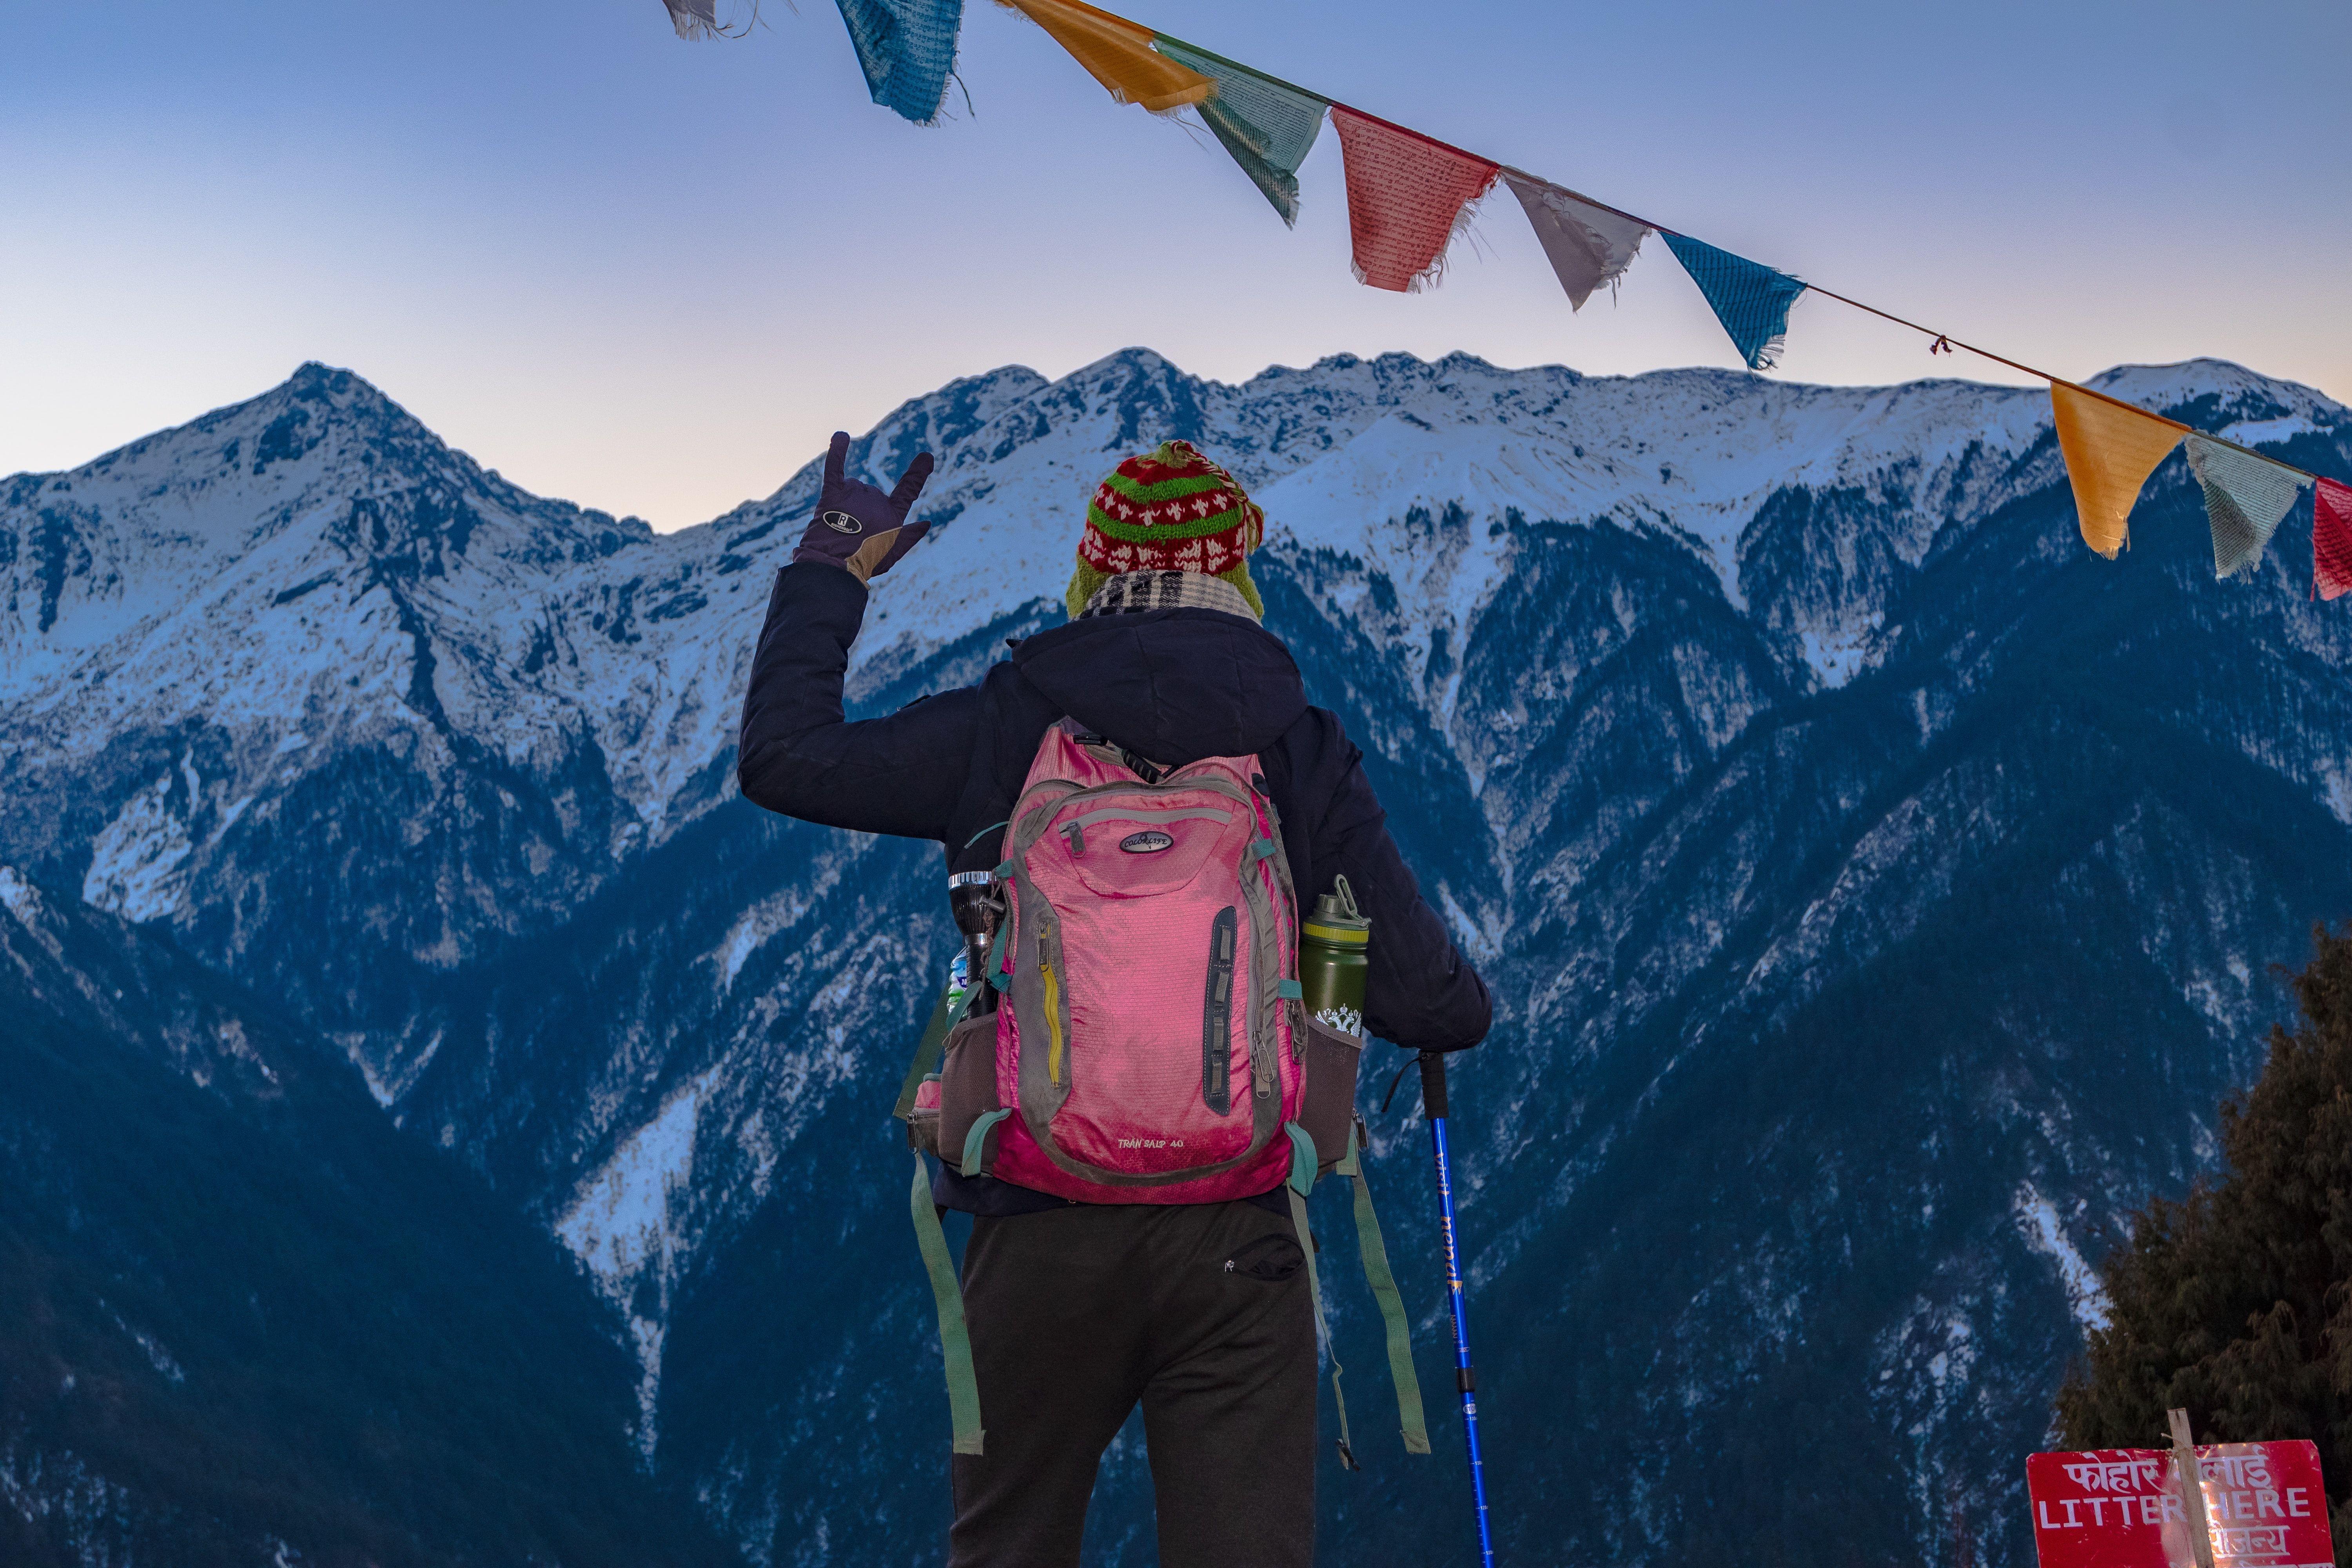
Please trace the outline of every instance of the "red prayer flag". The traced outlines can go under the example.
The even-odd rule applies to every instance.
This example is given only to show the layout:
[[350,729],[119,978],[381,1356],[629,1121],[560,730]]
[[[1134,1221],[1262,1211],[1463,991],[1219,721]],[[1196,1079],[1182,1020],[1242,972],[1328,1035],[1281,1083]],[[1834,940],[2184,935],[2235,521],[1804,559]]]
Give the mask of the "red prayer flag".
[[2352,488],[2321,478],[2315,486],[2314,546],[2315,594],[2322,599],[2331,599],[2352,590]]
[[1342,147],[1355,275],[1363,284],[1398,291],[1413,291],[1434,284],[1447,247],[1472,204],[1490,191],[1500,172],[1497,164],[1335,103],[1329,113]]

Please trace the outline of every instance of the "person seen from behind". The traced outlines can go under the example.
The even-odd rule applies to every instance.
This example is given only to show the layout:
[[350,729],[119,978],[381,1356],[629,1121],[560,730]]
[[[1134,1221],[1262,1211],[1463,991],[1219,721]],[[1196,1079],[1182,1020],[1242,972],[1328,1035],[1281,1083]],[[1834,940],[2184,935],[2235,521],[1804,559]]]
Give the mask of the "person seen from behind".
[[[1337,715],[1308,703],[1296,662],[1271,631],[1246,560],[1262,540],[1265,517],[1230,474],[1181,440],[1124,461],[1093,493],[1066,594],[1067,624],[1022,640],[974,686],[926,698],[884,718],[845,721],[844,676],[870,589],[928,531],[906,520],[933,465],[920,453],[890,493],[845,475],[849,437],[834,436],[814,518],[775,583],[745,696],[738,759],[741,794],[761,807],[818,825],[941,842],[951,872],[1004,870],[1015,807],[1048,752],[1155,785],[1214,773],[1266,827],[1267,879],[1310,900],[1344,878],[1372,930],[1362,1029],[1412,1051],[1464,1049],[1482,1040],[1492,1019],[1487,987],[1457,950],[1386,832],[1384,813]],[[1202,1202],[1143,1177],[1088,1202],[942,1160],[932,1179],[934,1203],[974,1215],[961,1279],[985,1432],[983,1451],[953,1455],[950,1568],[1075,1568],[1100,1457],[1139,1402],[1143,1411],[1164,1568],[1309,1568],[1314,1556],[1317,1344],[1304,1254],[1278,1165],[1261,1192]],[[1213,934],[1169,931],[1090,958],[1104,995],[1165,1007],[1194,1043],[1222,998]],[[1020,1143],[1046,1187],[1072,1160],[1023,1114],[1112,1043],[1049,990],[1043,1001],[1054,1042],[986,1147]],[[1124,874],[1185,836],[1216,825],[1174,821],[1087,848],[1083,822],[1045,847]],[[1210,1102],[1245,1132],[1252,1060],[1244,1054],[1230,1087],[1212,1062]],[[1202,1045],[1167,1069],[1199,1079]]]

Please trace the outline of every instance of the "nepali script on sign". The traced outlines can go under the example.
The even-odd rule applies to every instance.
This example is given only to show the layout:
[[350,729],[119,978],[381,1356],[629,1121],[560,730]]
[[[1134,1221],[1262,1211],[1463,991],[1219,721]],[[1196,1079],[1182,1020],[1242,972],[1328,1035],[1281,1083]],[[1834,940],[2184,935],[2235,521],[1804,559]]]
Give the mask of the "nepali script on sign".
[[[2040,1568],[2195,1568],[2197,1560],[2173,1452],[2161,1449],[2110,1449],[2031,1455],[2026,1470]],[[2216,1568],[2330,1568],[2333,1559],[2318,1454],[2308,1441],[2208,1446],[2195,1450]]]

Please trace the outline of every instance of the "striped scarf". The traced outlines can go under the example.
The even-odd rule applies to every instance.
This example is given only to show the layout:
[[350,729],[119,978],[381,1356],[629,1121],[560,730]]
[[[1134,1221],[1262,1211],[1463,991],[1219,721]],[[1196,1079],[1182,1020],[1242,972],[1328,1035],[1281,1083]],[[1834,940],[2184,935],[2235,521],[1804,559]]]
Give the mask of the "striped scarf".
[[1186,570],[1129,572],[1112,576],[1088,597],[1076,618],[1145,612],[1177,607],[1202,608],[1246,617],[1255,622],[1260,618],[1236,586],[1222,578]]

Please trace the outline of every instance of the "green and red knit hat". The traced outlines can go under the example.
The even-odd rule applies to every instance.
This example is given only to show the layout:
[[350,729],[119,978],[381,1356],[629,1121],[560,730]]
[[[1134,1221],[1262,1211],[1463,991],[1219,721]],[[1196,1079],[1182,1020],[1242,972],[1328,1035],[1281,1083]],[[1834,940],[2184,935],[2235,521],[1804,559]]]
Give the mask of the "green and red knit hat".
[[1263,616],[1263,604],[1246,569],[1246,556],[1262,542],[1265,516],[1228,472],[1185,441],[1171,440],[1145,455],[1129,458],[1101,482],[1090,503],[1066,601],[1074,617],[1108,578],[1131,572],[1183,571],[1217,577],[1236,587],[1255,613]]

